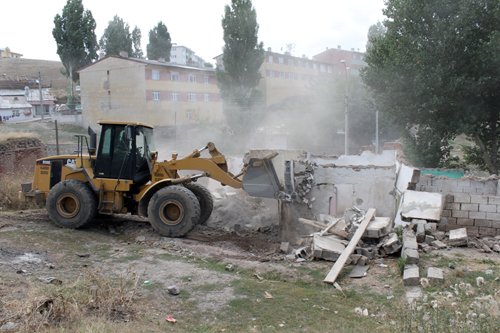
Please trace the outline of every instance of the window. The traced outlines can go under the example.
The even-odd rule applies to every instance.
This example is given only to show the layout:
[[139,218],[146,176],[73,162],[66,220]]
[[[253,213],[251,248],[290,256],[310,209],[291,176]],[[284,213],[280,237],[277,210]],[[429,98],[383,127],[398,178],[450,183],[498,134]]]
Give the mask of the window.
[[189,82],[191,83],[195,83],[196,81],[196,75],[192,74],[189,74],[188,79]]
[[273,63],[273,56],[271,55],[269,55],[268,60],[269,63]]
[[152,80],[160,80],[160,71],[158,70],[152,70]]
[[188,93],[188,101],[192,102],[196,102],[197,98],[196,93]]
[[179,93],[177,92],[171,92],[171,101],[176,102],[179,100]]
[[171,81],[179,81],[179,73],[175,72],[171,72],[171,73],[170,77]]
[[160,92],[158,91],[154,91],[152,92],[153,96],[153,100],[155,101],[159,101],[160,99]]
[[279,59],[279,64],[284,64],[284,58],[283,57],[279,57],[278,61]]
[[204,82],[205,84],[209,84],[209,77],[210,76],[206,75],[204,77]]
[[210,100],[210,95],[209,93],[205,93],[204,96],[204,102],[209,102]]

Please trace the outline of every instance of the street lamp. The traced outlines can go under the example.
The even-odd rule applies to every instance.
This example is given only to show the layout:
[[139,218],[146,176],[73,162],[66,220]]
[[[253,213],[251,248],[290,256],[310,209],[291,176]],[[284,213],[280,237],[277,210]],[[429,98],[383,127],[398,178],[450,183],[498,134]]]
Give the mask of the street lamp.
[[345,135],[345,143],[344,141],[345,146],[345,150],[344,154],[348,156],[348,133],[349,135],[348,128],[348,97],[349,99],[348,90],[348,70],[350,69],[347,65],[345,60],[343,59],[339,61],[344,64],[345,72],[345,97],[344,101],[345,111],[345,131],[344,129]]

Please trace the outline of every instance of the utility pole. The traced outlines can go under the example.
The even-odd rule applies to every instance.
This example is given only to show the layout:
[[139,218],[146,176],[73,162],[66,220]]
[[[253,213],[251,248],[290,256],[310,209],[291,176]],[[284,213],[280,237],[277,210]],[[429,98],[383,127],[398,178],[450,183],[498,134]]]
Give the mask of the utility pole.
[[345,59],[339,61],[344,64],[345,70],[345,98],[344,102],[345,110],[345,130],[344,128],[345,136],[345,150],[343,154],[348,155],[349,151],[348,147],[349,133],[348,104],[349,100],[348,83],[349,85],[348,78],[348,72],[349,68],[347,65]]
[[375,153],[378,154],[379,152],[379,112],[377,108],[375,115],[376,134],[375,139],[375,145],[376,145],[375,149]]
[[43,100],[42,90],[41,79],[41,74],[39,70],[39,72],[38,84],[39,90],[40,105],[41,113],[41,118],[43,121],[44,117],[44,113]]

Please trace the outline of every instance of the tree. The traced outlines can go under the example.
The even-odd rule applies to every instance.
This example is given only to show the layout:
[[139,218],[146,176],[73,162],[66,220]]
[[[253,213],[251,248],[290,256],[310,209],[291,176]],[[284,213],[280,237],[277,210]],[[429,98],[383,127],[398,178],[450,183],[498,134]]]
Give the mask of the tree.
[[[225,5],[225,13],[222,19],[223,37],[225,44],[223,48],[222,61],[223,67],[217,69],[217,79],[220,90],[226,106],[226,117],[231,126],[244,123],[248,126],[248,121],[253,119],[252,115],[248,114],[252,107],[259,97],[259,93],[257,87],[261,78],[259,70],[264,60],[264,54],[263,43],[258,41],[258,31],[259,27],[257,23],[256,12],[252,4],[251,0],[232,0],[230,5]],[[227,106],[229,105],[236,106],[236,109]],[[243,115],[245,119],[240,119]]]
[[129,55],[133,55],[132,42],[132,38],[128,24],[124,22],[121,18],[115,15],[112,21],[109,22],[108,27],[104,31],[104,33],[99,42],[100,49],[107,55],[119,55],[123,51],[127,52]]
[[[434,144],[423,145],[432,148],[435,154],[441,154],[438,164],[442,164],[447,155],[441,153],[449,150],[449,140],[463,132],[477,144],[471,148],[476,161],[492,173],[498,174],[500,163],[500,122],[500,2],[496,0],[449,0],[435,1],[387,0],[384,13],[387,17],[383,24],[387,30],[383,35],[373,34],[370,38],[365,60],[368,65],[362,74],[365,83],[371,88],[378,107],[406,129],[407,133],[416,128],[423,135],[417,135],[417,140],[432,140]],[[441,142],[436,147],[435,142]],[[436,158],[429,158],[435,162]]]
[[73,95],[73,83],[79,81],[78,70],[87,65],[97,58],[97,49],[98,49],[95,31],[96,24],[91,12],[88,10],[84,10],[81,0],[68,0],[62,12],[62,15],[57,14],[54,19],[54,28],[52,33],[57,45],[57,52],[64,66],[66,76],[70,79],[71,87],[70,98],[72,103]]
[[149,42],[147,46],[147,55],[148,59],[153,60],[157,60],[161,58],[165,59],[166,61],[170,61],[171,42],[171,38],[167,28],[165,24],[160,21],[153,29],[149,31]]
[[132,56],[136,58],[143,58],[143,52],[141,48],[141,40],[142,34],[140,29],[137,26],[133,29],[132,34],[132,39],[133,49]]

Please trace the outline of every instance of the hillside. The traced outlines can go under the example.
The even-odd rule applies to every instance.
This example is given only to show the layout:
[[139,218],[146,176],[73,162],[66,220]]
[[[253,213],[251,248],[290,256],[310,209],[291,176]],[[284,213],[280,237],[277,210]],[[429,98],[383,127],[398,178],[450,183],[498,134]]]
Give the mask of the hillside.
[[38,76],[38,72],[40,72],[42,76],[42,81],[46,86],[46,84],[57,90],[65,90],[67,85],[67,78],[60,72],[64,65],[59,61],[55,61],[19,58],[0,58],[0,80],[17,80],[36,79]]

